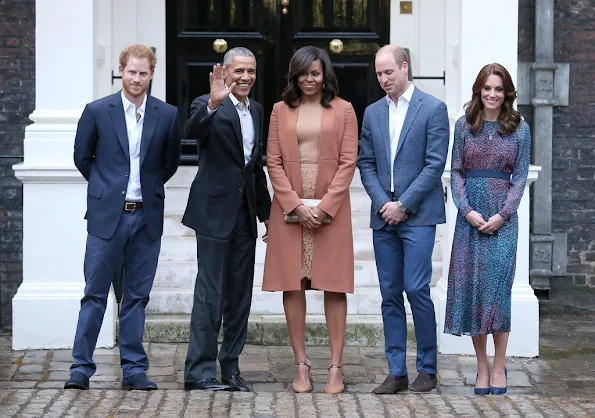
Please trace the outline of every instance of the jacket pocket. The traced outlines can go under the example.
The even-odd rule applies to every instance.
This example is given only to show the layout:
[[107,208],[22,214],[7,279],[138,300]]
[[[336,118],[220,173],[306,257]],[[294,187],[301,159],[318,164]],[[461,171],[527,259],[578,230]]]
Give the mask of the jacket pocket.
[[200,183],[193,183],[191,192],[197,193],[210,196],[215,197],[223,196],[225,194],[225,190],[223,186],[215,185]]
[[160,199],[165,199],[165,194],[164,187],[165,186],[161,185],[157,187],[155,191],[158,197],[162,198]]
[[99,186],[90,183],[89,182],[87,191],[88,195],[95,198],[100,199],[101,196],[103,191],[103,188]]

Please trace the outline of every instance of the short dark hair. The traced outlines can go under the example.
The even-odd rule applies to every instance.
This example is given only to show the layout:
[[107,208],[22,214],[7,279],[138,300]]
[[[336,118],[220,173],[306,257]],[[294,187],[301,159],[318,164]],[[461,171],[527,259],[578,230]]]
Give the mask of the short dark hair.
[[338,82],[329,56],[327,52],[320,48],[312,46],[305,46],[296,51],[290,61],[287,79],[288,83],[282,94],[283,100],[291,109],[296,108],[300,101],[302,93],[298,85],[298,78],[315,60],[320,60],[323,68],[323,87],[321,101],[321,105],[326,108],[331,108],[330,102],[339,94]]

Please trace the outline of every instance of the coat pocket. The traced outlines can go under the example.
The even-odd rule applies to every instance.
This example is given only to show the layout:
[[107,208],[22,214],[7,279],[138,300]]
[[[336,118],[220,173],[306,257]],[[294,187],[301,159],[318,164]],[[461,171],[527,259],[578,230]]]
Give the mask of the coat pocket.
[[215,185],[200,183],[193,183],[191,188],[191,192],[197,193],[214,197],[222,196],[226,194],[225,190],[223,186]]
[[99,186],[90,183],[89,182],[87,191],[88,195],[95,198],[100,199],[101,196],[103,191],[103,188]]
[[162,199],[165,199],[165,195],[164,186],[162,185],[159,186],[158,185],[155,191],[155,192],[158,197]]

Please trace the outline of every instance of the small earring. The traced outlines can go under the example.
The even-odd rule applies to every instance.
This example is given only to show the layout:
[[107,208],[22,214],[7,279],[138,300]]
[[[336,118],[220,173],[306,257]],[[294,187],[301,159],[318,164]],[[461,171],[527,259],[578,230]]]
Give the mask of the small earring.
[[323,90],[327,89],[326,88],[326,83],[324,83],[322,87]]

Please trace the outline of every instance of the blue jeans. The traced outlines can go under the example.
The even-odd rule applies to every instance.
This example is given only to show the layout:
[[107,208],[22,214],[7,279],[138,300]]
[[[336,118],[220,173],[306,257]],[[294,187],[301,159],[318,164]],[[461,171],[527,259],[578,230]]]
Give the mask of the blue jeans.
[[390,374],[396,376],[407,376],[406,357],[407,325],[403,294],[405,292],[410,303],[413,315],[417,346],[417,371],[424,371],[430,374],[435,374],[437,369],[437,346],[435,313],[430,294],[430,284],[432,272],[432,257],[436,226],[411,226],[405,223],[392,226],[387,224],[382,229],[373,231],[373,242],[382,300],[382,311],[385,339],[385,353],[388,361]]
[[96,372],[96,365],[92,358],[106,309],[108,293],[119,263],[123,258],[125,275],[119,325],[119,339],[121,363],[124,378],[146,371],[149,367],[147,357],[142,344],[145,319],[145,312],[156,271],[160,249],[161,239],[151,241],[148,237],[144,211],[141,209],[134,212],[124,212],[113,236],[109,239],[103,239],[88,233],[84,263],[85,288],[78,320],[73,349],[74,364],[70,368],[71,372],[81,372],[90,377]]

